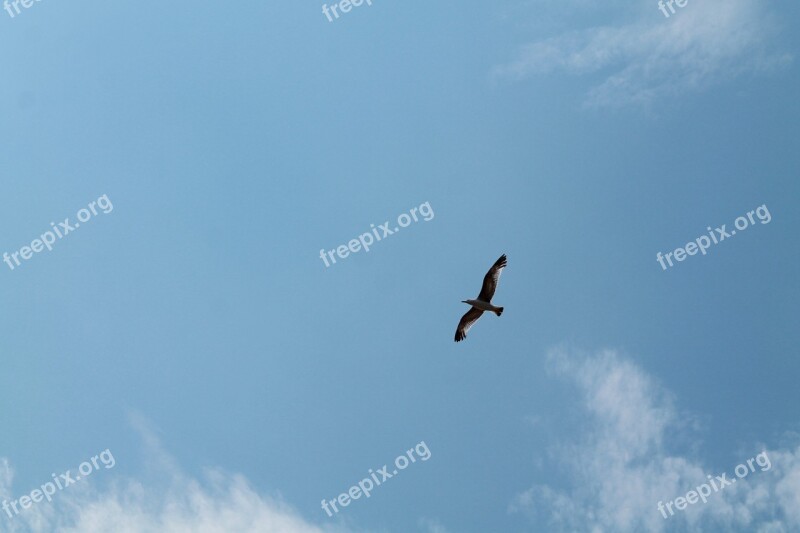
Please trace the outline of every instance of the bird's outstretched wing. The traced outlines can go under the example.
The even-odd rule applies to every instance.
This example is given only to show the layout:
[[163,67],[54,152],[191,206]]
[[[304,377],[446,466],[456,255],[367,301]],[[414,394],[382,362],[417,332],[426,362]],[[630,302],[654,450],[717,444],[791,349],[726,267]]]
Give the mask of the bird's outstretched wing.
[[507,265],[507,259],[505,254],[503,254],[488,271],[484,278],[482,288],[480,293],[478,299],[486,302],[490,302],[495,292],[502,269]]
[[455,335],[455,342],[459,342],[466,338],[466,333],[476,321],[480,318],[483,313],[484,312],[474,307],[464,314],[459,323]]

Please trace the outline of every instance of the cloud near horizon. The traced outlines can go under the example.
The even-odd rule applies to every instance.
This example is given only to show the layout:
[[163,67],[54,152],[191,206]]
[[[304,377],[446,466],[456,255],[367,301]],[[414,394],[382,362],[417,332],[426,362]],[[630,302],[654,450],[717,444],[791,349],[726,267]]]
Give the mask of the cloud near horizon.
[[[633,363],[608,350],[589,356],[559,347],[548,354],[549,372],[577,386],[586,422],[582,438],[568,446],[558,442],[552,460],[567,473],[567,489],[558,489],[545,485],[535,485],[514,497],[508,511],[524,513],[558,531],[618,532],[680,530],[698,531],[709,530],[778,532],[800,530],[800,448],[770,450],[756,445],[740,462],[766,451],[771,467],[764,471],[756,464],[754,472],[708,497],[707,503],[697,502],[665,520],[657,508],[658,502],[673,500],[707,481],[707,474],[720,475],[689,454],[675,453],[674,436],[692,434],[693,428],[676,408],[673,396]],[[726,471],[729,479],[735,477],[733,463]]]
[[[800,448],[769,449],[755,444],[739,459],[742,463],[766,450],[771,467],[763,471],[760,466],[737,483],[709,496],[708,502],[691,505],[665,520],[656,505],[679,497],[706,481],[707,474],[723,474],[708,467],[691,452],[681,452],[677,443],[696,442],[692,414],[679,412],[674,396],[634,363],[609,350],[589,355],[558,347],[548,354],[548,372],[579,392],[575,397],[581,408],[580,435],[571,442],[555,442],[549,463],[564,474],[562,487],[536,484],[513,497],[508,512],[526,514],[549,531],[625,532],[679,530],[697,531],[708,530],[782,532],[800,530]],[[185,475],[142,420],[133,421],[143,438],[148,464],[144,465],[147,479],[127,479],[111,482],[109,489],[99,493],[92,483],[80,483],[56,494],[52,504],[40,503],[14,518],[0,517],[0,531],[16,532],[103,533],[110,531],[122,533],[231,533],[342,533],[355,529],[341,524],[314,525],[278,497],[260,495],[243,476],[209,468],[201,480]],[[0,459],[0,498],[19,497],[23,494],[12,490],[13,470],[6,459]],[[447,529],[436,520],[420,519],[420,530],[442,533]],[[735,464],[731,464],[724,472],[733,479]]]
[[[743,75],[768,71],[792,61],[790,54],[774,52],[772,41],[777,33],[778,25],[766,3],[755,0],[732,0],[722,3],[690,0],[688,4],[666,19],[653,2],[651,9],[643,10],[639,3],[625,2],[627,14],[634,13],[634,20],[620,26],[596,26],[533,42],[521,47],[515,60],[492,69],[495,79],[520,79],[560,71],[578,75],[597,74],[601,80],[589,89],[584,104],[589,107],[618,107],[631,104],[647,106],[660,99],[706,88],[716,83]],[[613,7],[618,10],[621,6],[617,3]],[[548,2],[540,10],[550,7]]]
[[[148,460],[146,470],[155,474],[146,481],[131,479],[110,483],[107,491],[99,492],[90,484],[80,482],[54,494],[52,503],[42,501],[10,520],[3,512],[0,518],[0,531],[9,532],[107,533],[111,531],[118,533],[343,533],[345,529],[333,525],[320,527],[307,521],[281,499],[260,495],[242,475],[226,473],[219,469],[208,469],[201,481],[184,474],[175,463],[174,459],[163,450],[155,434],[141,417],[132,416],[133,425],[142,437]],[[16,500],[23,495],[12,490],[13,470],[7,459],[0,459],[0,497]]]

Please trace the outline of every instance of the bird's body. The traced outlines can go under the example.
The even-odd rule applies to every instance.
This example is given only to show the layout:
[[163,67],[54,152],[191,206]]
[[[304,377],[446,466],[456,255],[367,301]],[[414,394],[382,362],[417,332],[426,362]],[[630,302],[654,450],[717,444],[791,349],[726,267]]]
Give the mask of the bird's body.
[[503,307],[497,307],[488,302],[480,300],[470,300],[472,299],[461,302],[472,305],[473,307],[483,311],[493,312],[499,316],[502,315]]
[[472,306],[470,310],[461,318],[455,336],[455,341],[458,342],[466,338],[466,333],[471,327],[481,316],[486,311],[495,313],[499,317],[505,308],[492,305],[491,300],[494,295],[501,271],[507,265],[507,259],[504,253],[495,263],[487,273],[484,278],[481,291],[477,298],[461,301]]

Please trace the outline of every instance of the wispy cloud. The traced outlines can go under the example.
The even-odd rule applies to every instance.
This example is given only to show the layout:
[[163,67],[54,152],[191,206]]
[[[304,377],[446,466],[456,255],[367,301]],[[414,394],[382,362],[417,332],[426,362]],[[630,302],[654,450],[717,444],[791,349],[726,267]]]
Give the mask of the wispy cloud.
[[[792,61],[790,55],[775,51],[772,41],[777,32],[776,20],[769,11],[768,3],[757,0],[729,0],[722,2],[690,0],[689,4],[667,19],[658,11],[656,1],[649,4],[650,10],[642,11],[640,3],[626,2],[628,13],[633,19],[619,26],[598,26],[570,32],[522,46],[515,60],[494,69],[493,74],[497,78],[518,79],[559,71],[578,75],[595,74],[594,84],[588,91],[585,104],[589,106],[620,106],[632,104],[649,105],[662,98],[704,89],[715,83],[750,73],[763,72]],[[537,7],[546,10],[550,3],[544,2]]]
[[[685,417],[677,410],[672,396],[636,365],[609,351],[589,356],[558,348],[549,354],[551,372],[572,382],[579,388],[586,417],[586,429],[582,439],[568,446],[560,442],[553,458],[567,474],[567,488],[558,489],[545,485],[536,485],[516,496],[508,509],[512,512],[522,512],[548,522],[554,531],[660,531],[677,528],[692,530],[788,531],[800,529],[800,449],[767,450],[773,466],[769,471],[752,475],[710,497],[707,503],[694,505],[665,520],[656,508],[658,502],[674,499],[706,481],[706,475],[722,473],[705,466],[690,453],[675,453],[674,437],[692,433],[691,425],[684,423]],[[765,449],[754,445],[746,459]]]
[[423,518],[419,520],[419,525],[422,531],[429,533],[450,533],[439,521],[431,519]]
[[[201,480],[190,477],[180,471],[172,457],[163,450],[154,434],[139,417],[133,421],[143,438],[149,463],[145,466],[147,481],[131,479],[113,483],[107,492],[99,492],[88,483],[59,495],[50,503],[43,502],[11,519],[0,517],[0,531],[18,532],[105,533],[111,531],[122,533],[162,532],[167,533],[225,533],[233,531],[247,533],[328,533],[345,531],[335,526],[317,526],[306,520],[278,497],[270,497],[259,494],[242,475],[230,474],[217,469],[209,469]],[[6,459],[0,461],[0,496],[9,497],[12,493],[13,471]]]

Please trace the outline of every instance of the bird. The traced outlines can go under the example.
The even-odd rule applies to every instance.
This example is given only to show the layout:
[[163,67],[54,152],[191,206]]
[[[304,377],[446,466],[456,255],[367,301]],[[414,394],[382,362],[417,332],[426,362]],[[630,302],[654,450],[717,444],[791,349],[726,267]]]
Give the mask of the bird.
[[465,300],[461,303],[466,303],[472,306],[470,310],[462,317],[458,325],[455,335],[455,342],[460,342],[466,338],[466,333],[476,321],[480,318],[484,311],[494,312],[499,317],[503,312],[504,308],[495,306],[491,304],[491,300],[494,295],[502,269],[507,266],[507,258],[504,253],[488,271],[484,278],[482,288],[476,300]]

